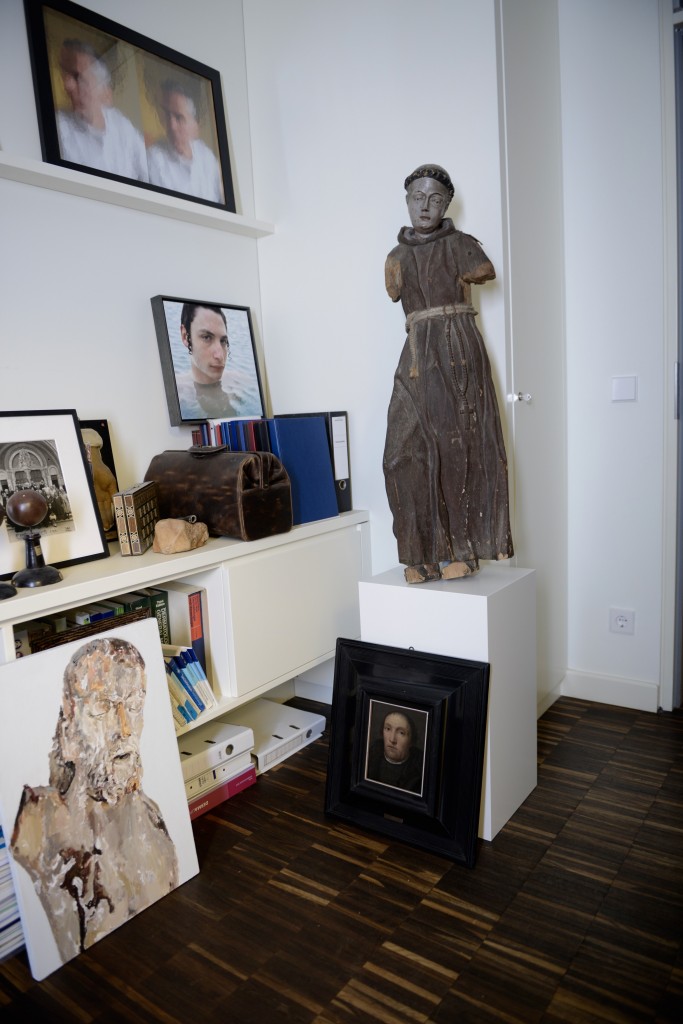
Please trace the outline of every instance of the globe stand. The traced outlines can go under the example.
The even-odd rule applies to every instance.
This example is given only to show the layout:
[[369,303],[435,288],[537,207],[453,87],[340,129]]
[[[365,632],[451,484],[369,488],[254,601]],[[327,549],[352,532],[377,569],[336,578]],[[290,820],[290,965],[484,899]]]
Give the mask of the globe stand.
[[35,587],[49,585],[58,582],[63,578],[61,572],[55,567],[46,565],[40,546],[40,534],[30,532],[25,537],[25,547],[26,567],[13,575],[12,584],[16,587]]
[[40,535],[32,529],[44,520],[48,512],[48,502],[39,491],[30,489],[15,492],[7,502],[6,511],[7,517],[17,526],[28,528],[28,532],[25,536],[25,555],[26,567],[16,572],[12,578],[12,584],[16,587],[35,587],[53,584],[63,579],[61,572],[54,567],[45,564],[40,545]]

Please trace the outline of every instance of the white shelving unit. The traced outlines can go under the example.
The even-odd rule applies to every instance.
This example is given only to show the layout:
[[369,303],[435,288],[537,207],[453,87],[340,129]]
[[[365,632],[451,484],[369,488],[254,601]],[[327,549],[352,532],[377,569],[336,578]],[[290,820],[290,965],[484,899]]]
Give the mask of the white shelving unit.
[[108,558],[65,567],[62,581],[49,587],[20,590],[16,596],[0,602],[0,664],[14,659],[14,625],[146,586],[162,586],[165,580],[185,579],[205,587],[207,593],[209,670],[218,705],[202,716],[201,724],[240,706],[334,656],[337,636],[359,638],[358,582],[370,572],[368,512],[355,511],[293,528],[290,532],[251,542],[214,537],[201,549],[172,555],[156,555],[151,549],[143,555],[123,557],[114,549]]

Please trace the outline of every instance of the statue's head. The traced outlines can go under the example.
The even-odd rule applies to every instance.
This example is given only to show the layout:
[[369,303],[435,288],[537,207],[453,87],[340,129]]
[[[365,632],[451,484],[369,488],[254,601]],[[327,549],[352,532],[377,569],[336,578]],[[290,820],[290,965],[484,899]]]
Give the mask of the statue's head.
[[444,168],[435,164],[424,164],[415,169],[405,180],[406,198],[411,223],[417,234],[429,235],[439,227],[454,194],[454,189],[450,176]]
[[140,788],[142,771],[139,746],[146,689],[145,664],[140,653],[133,644],[116,637],[102,637],[86,643],[75,652],[65,669],[61,707],[51,755],[51,781],[63,794],[69,788],[76,773],[80,772],[87,791],[93,800],[115,803],[124,795]]

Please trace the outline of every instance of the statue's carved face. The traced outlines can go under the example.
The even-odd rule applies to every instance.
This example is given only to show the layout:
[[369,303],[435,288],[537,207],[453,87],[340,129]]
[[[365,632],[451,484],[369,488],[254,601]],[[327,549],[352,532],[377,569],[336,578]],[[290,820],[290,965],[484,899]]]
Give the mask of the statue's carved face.
[[448,204],[448,193],[446,187],[434,178],[419,178],[410,184],[406,198],[411,223],[415,231],[420,234],[430,234],[438,228],[445,214]]
[[119,648],[112,653],[101,649],[82,648],[77,663],[66,679],[62,705],[66,725],[61,742],[63,759],[78,764],[85,778],[88,793],[95,800],[116,803],[123,795],[137,791],[141,787],[142,770],[140,747],[146,689],[144,663],[133,645],[119,642]]

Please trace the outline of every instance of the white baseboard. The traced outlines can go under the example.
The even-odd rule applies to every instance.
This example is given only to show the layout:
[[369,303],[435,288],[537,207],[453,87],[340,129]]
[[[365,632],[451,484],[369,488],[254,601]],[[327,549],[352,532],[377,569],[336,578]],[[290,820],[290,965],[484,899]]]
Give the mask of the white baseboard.
[[562,694],[561,685],[561,683],[548,693],[538,696],[537,701],[537,718],[539,718],[555,703]]
[[560,695],[655,713],[659,710],[659,687],[657,683],[642,680],[605,676],[569,670],[566,674],[560,686]]

